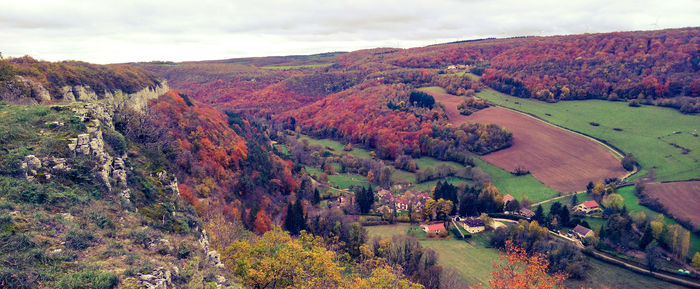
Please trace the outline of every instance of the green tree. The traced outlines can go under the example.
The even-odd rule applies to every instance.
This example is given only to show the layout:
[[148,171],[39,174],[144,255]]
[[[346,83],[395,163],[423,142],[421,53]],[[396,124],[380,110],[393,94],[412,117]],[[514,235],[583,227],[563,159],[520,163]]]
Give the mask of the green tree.
[[697,270],[700,270],[700,252],[696,252],[693,257],[692,259],[692,263],[693,267]]
[[608,208],[610,208],[614,210],[619,210],[624,202],[624,198],[619,194],[615,193],[611,193],[606,196],[603,201],[603,205]]
[[324,249],[321,238],[302,232],[299,238],[295,239],[278,227],[276,227],[262,236],[251,241],[236,241],[222,253],[225,266],[241,279],[244,285],[251,288],[337,288],[342,286],[342,278],[339,266],[333,261],[335,257],[334,252]]

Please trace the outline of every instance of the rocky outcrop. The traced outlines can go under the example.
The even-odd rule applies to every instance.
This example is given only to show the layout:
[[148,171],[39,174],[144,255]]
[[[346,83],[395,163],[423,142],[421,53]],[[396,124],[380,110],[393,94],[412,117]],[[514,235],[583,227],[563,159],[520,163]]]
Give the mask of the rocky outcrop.
[[40,158],[34,155],[27,155],[21,164],[21,168],[25,171],[25,179],[32,180],[36,178],[41,178],[47,180],[51,178],[53,174],[67,172],[70,168],[65,158],[46,157]]
[[88,86],[66,86],[62,88],[62,94],[60,98],[66,101],[71,102],[77,101],[86,102],[103,101],[104,104],[114,109],[119,109],[125,107],[129,107],[137,110],[141,110],[146,106],[149,99],[157,98],[159,96],[167,92],[169,88],[166,81],[163,81],[155,87],[147,87],[135,93],[125,93],[121,90],[111,91],[105,91],[101,94],[97,94],[93,89]]
[[21,76],[17,76],[17,80],[21,83],[26,87],[29,88],[31,98],[33,98],[36,102],[40,103],[44,103],[50,101],[51,97],[49,91],[42,86],[39,82],[27,79]]
[[[163,267],[159,267],[149,274],[140,274],[138,283],[139,285],[149,289],[162,289],[173,288],[172,280],[173,274],[170,270],[166,269]],[[177,272],[177,267],[172,268]]]
[[163,80],[154,86],[144,88],[134,93],[126,93],[121,90],[107,91],[97,92],[89,86],[82,85],[66,86],[62,87],[60,91],[60,95],[51,95],[49,91],[38,81],[31,80],[21,76],[16,76],[17,82],[21,83],[28,91],[30,98],[25,97],[21,97],[26,100],[20,101],[19,97],[16,101],[25,103],[28,101],[31,103],[48,103],[57,100],[62,100],[66,102],[91,102],[100,101],[114,109],[118,109],[127,106],[138,110],[142,110],[146,106],[149,99],[156,98],[165,93],[170,89],[168,86],[167,81]]

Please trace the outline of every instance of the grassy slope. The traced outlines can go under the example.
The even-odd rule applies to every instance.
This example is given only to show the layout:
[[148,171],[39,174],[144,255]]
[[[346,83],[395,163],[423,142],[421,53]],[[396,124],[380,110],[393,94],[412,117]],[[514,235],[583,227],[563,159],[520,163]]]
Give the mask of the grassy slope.
[[[85,132],[85,125],[69,110],[56,110],[40,105],[26,106],[0,103],[0,165],[0,259],[0,288],[34,287],[60,288],[61,279],[75,281],[86,274],[96,272],[103,278],[110,278],[110,285],[121,279],[122,286],[130,280],[136,282],[137,273],[148,274],[158,267],[171,268],[175,265],[191,274],[184,282],[191,278],[203,278],[203,272],[199,272],[199,260],[206,258],[199,249],[194,230],[186,225],[196,221],[183,213],[183,203],[167,194],[159,181],[143,171],[143,159],[132,157],[127,160],[130,176],[149,190],[157,205],[152,206],[136,203],[141,190],[138,186],[131,186],[132,202],[140,209],[135,212],[126,209],[132,206],[123,202],[115,192],[108,193],[93,173],[91,160],[68,153],[66,139]],[[70,168],[67,172],[51,171],[53,177],[48,180],[29,181],[24,179],[19,163],[29,154],[58,157],[65,157]],[[154,207],[166,204],[181,223],[163,223],[147,218],[142,212],[155,212]],[[145,248],[141,242],[163,238],[175,247],[157,252]],[[220,274],[218,270],[206,265],[210,274]],[[180,257],[177,250],[190,250]],[[57,126],[50,123],[55,121],[65,124]],[[81,279],[80,285],[89,281]],[[158,225],[164,230],[153,229]],[[178,230],[179,234],[167,230]],[[184,262],[191,265],[183,267]]]
[[[342,154],[346,152],[343,149],[343,144],[337,141],[329,139],[316,139],[305,135],[301,135],[300,138],[302,140],[308,140],[309,144],[318,145],[326,147],[332,148],[334,152]],[[349,153],[354,156],[361,158],[371,158],[370,151],[360,148],[353,147],[353,148]]]
[[583,286],[589,287],[595,284],[595,288],[606,286],[613,288],[653,288],[680,289],[684,287],[661,281],[657,279],[635,273],[628,270],[599,261],[595,259],[590,259],[591,268],[588,272],[588,278],[583,281],[566,280],[565,285],[570,288],[580,288]]
[[533,203],[545,200],[556,196],[557,192],[546,186],[529,174],[522,176],[516,176],[506,171],[488,163],[476,157],[474,160],[478,168],[479,168],[490,176],[492,181],[503,195],[510,194],[519,200],[521,200],[523,196],[527,196]]
[[[424,234],[417,234],[421,244],[425,247],[435,250],[439,255],[439,261],[441,265],[455,269],[461,274],[464,280],[470,285],[483,284],[487,284],[490,277],[490,273],[493,263],[498,260],[498,251],[485,248],[486,239],[477,235],[469,242],[462,241],[454,239],[440,240],[429,240],[424,237]],[[378,226],[366,227],[370,238],[375,237],[389,237],[395,235],[405,235],[411,226],[403,223],[399,225]]]
[[[644,168],[633,179],[646,175],[654,166],[656,179],[660,181],[685,180],[700,177],[700,149],[700,137],[693,136],[699,127],[700,116],[685,115],[673,109],[650,106],[645,106],[637,108],[629,107],[626,103],[597,100],[575,101],[563,101],[556,103],[548,103],[509,96],[487,88],[478,94],[478,96],[500,105],[536,115],[546,121],[602,139],[626,152],[633,153]],[[682,154],[680,149],[673,147],[668,143],[674,143],[692,150],[687,154]],[[588,122],[598,122],[599,126],[592,126]],[[624,131],[616,131],[612,128],[620,128]]]

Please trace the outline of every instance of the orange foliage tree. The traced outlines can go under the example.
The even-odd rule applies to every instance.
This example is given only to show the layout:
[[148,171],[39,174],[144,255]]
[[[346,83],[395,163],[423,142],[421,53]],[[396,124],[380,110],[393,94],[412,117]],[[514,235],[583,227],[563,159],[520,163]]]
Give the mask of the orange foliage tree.
[[545,254],[537,253],[530,255],[521,247],[508,240],[505,247],[505,254],[498,258],[501,262],[493,265],[496,271],[492,272],[491,283],[491,288],[498,289],[526,288],[531,289],[562,288],[563,281],[567,278],[566,274],[558,272],[552,275],[547,274],[547,268],[549,263]]

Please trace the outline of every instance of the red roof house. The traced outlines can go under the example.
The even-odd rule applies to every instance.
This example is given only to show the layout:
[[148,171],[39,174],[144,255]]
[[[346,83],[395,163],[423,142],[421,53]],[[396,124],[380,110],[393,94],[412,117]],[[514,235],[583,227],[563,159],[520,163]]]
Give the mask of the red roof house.
[[438,232],[444,231],[446,230],[443,223],[438,223],[436,224],[431,224],[433,225],[427,224],[425,224],[421,226],[426,233],[429,232],[440,233]]
[[582,203],[574,207],[574,211],[582,213],[587,214],[597,211],[602,211],[598,203],[594,200],[590,200]]

